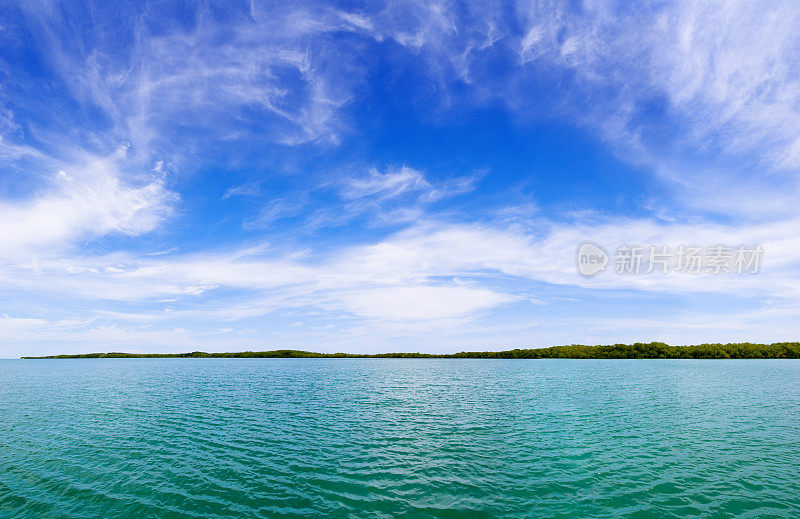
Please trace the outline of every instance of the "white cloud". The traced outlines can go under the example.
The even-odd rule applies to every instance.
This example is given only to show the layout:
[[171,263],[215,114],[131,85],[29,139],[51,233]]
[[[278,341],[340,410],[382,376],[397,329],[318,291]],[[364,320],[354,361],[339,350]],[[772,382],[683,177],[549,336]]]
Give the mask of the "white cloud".
[[132,185],[122,179],[119,164],[124,161],[123,151],[109,157],[101,158],[88,158],[84,164],[66,167],[55,174],[49,187],[27,199],[16,201],[0,201],[0,257],[18,257],[46,251],[50,254],[72,244],[77,240],[102,236],[113,232],[136,235],[151,231],[169,214],[176,196],[165,187],[163,179],[151,177],[140,185]]
[[226,190],[222,198],[227,199],[237,196],[256,197],[262,195],[260,185],[256,183],[247,183],[229,188]]
[[409,192],[425,190],[431,190],[432,186],[420,171],[404,166],[398,170],[382,173],[372,168],[365,177],[351,177],[345,181],[342,196],[346,199],[355,199],[367,197],[373,197],[379,200],[383,200],[393,198]]
[[469,316],[514,300],[513,296],[499,293],[486,289],[461,286],[404,286],[366,289],[347,292],[342,295],[343,303],[357,316],[392,321],[416,321],[439,320],[448,318]]
[[762,3],[715,1],[682,4],[658,14],[653,21],[654,39],[651,50],[652,82],[667,93],[671,101],[690,121],[694,139],[700,141],[726,139],[721,145],[729,153],[756,152],[777,166],[794,170],[800,169],[800,129],[797,124],[800,119],[800,61],[797,54],[800,38],[796,29],[800,21],[800,6],[793,2],[773,2]]
[[[795,271],[800,263],[800,242],[794,232],[797,222],[753,226],[742,228],[709,224],[703,225],[666,224],[648,219],[568,226],[550,224],[548,232],[532,234],[522,230],[484,225],[432,224],[416,226],[369,245],[351,246],[333,254],[277,257],[264,248],[243,254],[238,251],[156,257],[115,255],[100,257],[39,259],[34,263],[16,265],[14,273],[6,272],[5,286],[69,294],[82,299],[133,302],[177,297],[176,312],[191,311],[197,302],[220,300],[205,308],[241,308],[243,316],[262,315],[287,307],[316,307],[323,311],[350,311],[359,316],[387,319],[393,299],[397,302],[396,313],[407,318],[467,317],[517,298],[519,291],[538,290],[535,285],[525,288],[525,282],[588,288],[682,294],[703,292],[758,297],[796,298],[800,293]],[[761,245],[765,251],[764,269],[757,276],[715,276],[659,275],[622,276],[611,273],[587,280],[578,274],[574,263],[577,246],[588,238],[613,251],[616,246],[627,244],[646,246],[693,244]],[[235,290],[236,303],[229,307],[219,290]]]
[[[697,210],[761,218],[790,215],[792,203],[800,191],[795,178],[800,166],[800,63],[797,53],[800,37],[795,29],[800,23],[800,7],[795,2],[779,0],[759,3],[715,0],[703,2],[585,3],[579,12],[561,1],[520,3],[518,12],[525,31],[518,47],[524,70],[555,66],[570,72],[559,106],[573,118],[599,132],[602,138],[614,145],[619,155],[659,174],[677,194],[672,202]],[[532,103],[518,83],[513,82],[505,97],[514,106],[523,108]]]
[[[562,0],[517,2],[511,23],[490,3],[472,2],[455,7],[447,2],[414,2],[377,8],[371,15],[373,37],[379,40],[390,38],[418,54],[427,79],[433,83],[437,115],[474,103],[485,105],[501,100],[519,117],[534,117],[542,113],[588,127],[613,146],[619,156],[657,174],[673,195],[670,203],[692,210],[748,218],[782,217],[792,213],[794,201],[800,193],[796,174],[800,169],[800,60],[796,51],[800,44],[800,7],[792,0],[679,2],[583,2],[580,7]],[[497,69],[515,51],[518,65]],[[429,112],[432,100],[425,96],[423,113]]]
[[439,182],[431,182],[421,171],[404,165],[397,169],[390,169],[384,173],[373,168],[365,175],[347,177],[340,181],[341,186],[340,195],[346,200],[367,200],[372,203],[379,203],[412,195],[416,196],[417,202],[424,203],[434,202],[446,198],[470,192],[474,189],[480,175],[474,175],[449,179]]
[[[0,349],[0,357],[27,355],[44,355],[53,354],[52,344],[57,343],[60,349],[57,353],[85,353],[115,351],[142,353],[188,351],[194,351],[200,343],[208,351],[225,351],[232,347],[240,351],[250,348],[255,342],[254,337],[231,330],[191,330],[179,327],[154,328],[148,325],[105,324],[99,323],[94,320],[50,321],[43,319],[27,319],[7,317],[0,317],[0,339],[5,344]],[[17,350],[8,349],[8,344],[14,344]]]
[[[333,253],[277,256],[267,248],[158,256],[119,254],[96,256],[40,258],[28,264],[7,265],[0,270],[4,290],[24,302],[28,294],[36,294],[36,301],[68,299],[71,310],[96,320],[67,335],[93,341],[92,337],[118,338],[120,345],[132,345],[137,338],[173,350],[189,347],[232,348],[198,334],[199,329],[225,321],[247,322],[267,320],[297,343],[318,350],[372,351],[404,344],[402,337],[426,337],[415,344],[434,352],[471,344],[480,347],[663,338],[691,341],[690,337],[760,339],[770,336],[767,323],[775,329],[787,330],[800,294],[796,273],[800,262],[800,242],[796,236],[797,222],[736,227],[715,224],[687,225],[645,220],[618,220],[601,223],[551,224],[532,233],[514,227],[436,223],[420,224],[370,244],[350,246]],[[611,250],[619,244],[761,244],[766,252],[762,272],[754,276],[618,275],[610,272],[588,280],[578,274],[574,262],[577,245],[589,238]],[[666,327],[650,314],[637,313],[635,303],[655,296],[663,300],[705,294],[717,301],[749,300],[752,313],[741,323],[712,306],[693,318],[689,315]],[[47,313],[67,322],[60,308],[38,306],[34,314],[17,309],[13,320],[3,323],[12,335],[26,327],[32,330]],[[619,302],[599,306],[605,317],[588,308],[583,300],[602,296]],[[261,348],[271,336],[263,330],[247,334],[260,339]],[[175,328],[186,329],[171,347],[169,341]],[[336,329],[323,332],[325,321],[337,323]],[[64,331],[42,325],[54,336]],[[300,321],[305,325],[299,329],[289,324]],[[751,334],[742,323],[751,323]],[[20,337],[36,335],[31,330]]]
[[[24,106],[26,99],[4,99],[0,111],[0,159],[49,181],[22,199],[0,201],[0,273],[4,303],[15,308],[14,316],[0,319],[0,335],[11,341],[59,340],[141,348],[143,343],[185,349],[200,343],[229,350],[242,343],[188,329],[221,320],[243,320],[291,313],[285,323],[305,323],[296,333],[319,345],[344,344],[353,336],[364,344],[425,331],[437,350],[467,339],[481,343],[539,337],[544,344],[582,336],[588,326],[600,336],[638,337],[644,329],[676,338],[711,330],[719,335],[753,329],[766,338],[768,325],[789,334],[800,294],[796,174],[800,166],[800,60],[797,56],[800,9],[795,3],[771,0],[761,4],[733,1],[628,4],[585,1],[578,12],[567,2],[521,2],[500,17],[491,2],[456,6],[446,2],[393,3],[356,13],[298,5],[262,9],[255,1],[248,12],[222,22],[201,13],[192,27],[164,27],[157,33],[134,19],[113,30],[125,53],[104,44],[104,27],[96,25],[96,46],[78,54],[62,12],[26,3],[34,37],[80,111],[97,116],[96,128],[59,123],[67,118],[43,113],[22,132],[10,106]],[[192,254],[115,252],[98,256],[74,252],[80,242],[114,234],[143,235],[159,227],[177,200],[158,171],[135,174],[161,154],[191,160],[205,152],[207,143],[335,143],[348,131],[341,113],[365,81],[363,51],[376,42],[402,46],[423,67],[430,83],[419,89],[439,96],[431,110],[429,94],[420,97],[426,115],[452,105],[468,84],[467,102],[490,103],[502,98],[514,114],[537,113],[538,105],[598,132],[623,156],[654,170],[674,188],[675,200],[647,202],[644,207],[664,220],[603,218],[554,223],[533,207],[512,207],[497,213],[509,223],[458,224],[428,215],[433,202],[473,190],[479,176],[440,180],[408,166],[344,177],[335,184],[346,208],[327,206],[309,217],[316,222],[349,222],[361,215],[407,229],[357,245],[347,242],[282,256],[263,246]],[[579,277],[573,264],[575,247],[586,238],[604,245],[761,244],[766,252],[764,272],[752,277],[622,276]],[[532,324],[485,323],[482,317],[500,307],[546,302],[553,287],[565,291],[564,304],[578,304],[587,294],[624,292],[626,297],[710,294],[775,305],[731,318],[714,318],[716,310],[672,324],[634,316],[605,319],[586,314],[544,325],[540,307],[526,316]],[[245,227],[264,231],[281,218],[300,216],[314,197],[275,196]],[[698,216],[671,218],[676,205],[734,215],[722,225]],[[222,198],[260,195],[257,182],[230,188]],[[539,76],[563,82],[556,108]],[[322,317],[348,322],[336,334],[313,322]],[[132,159],[102,154],[129,140]],[[63,317],[66,307],[89,317],[77,323]],[[27,168],[33,160],[49,165],[40,171]],[[330,35],[348,33],[342,44]],[[495,63],[515,63],[502,72]]]
[[248,220],[243,223],[243,228],[250,230],[261,229],[268,229],[280,220],[297,216],[305,209],[306,203],[306,196],[296,196],[294,197],[285,197],[273,199],[263,206],[256,217]]
[[[252,2],[249,13],[240,13],[233,7],[223,20],[207,15],[202,7],[197,8],[191,27],[165,21],[155,31],[147,16],[124,10],[115,13],[113,27],[99,22],[91,28],[95,36],[91,48],[81,43],[66,13],[31,2],[21,7],[46,63],[83,109],[101,112],[114,126],[91,136],[107,145],[110,137],[131,142],[134,153],[146,155],[156,149],[169,152],[174,162],[202,148],[202,142],[192,140],[193,134],[225,140],[258,139],[291,145],[314,141],[336,144],[343,123],[335,118],[338,110],[351,99],[353,87],[361,80],[356,59],[328,41],[331,33],[343,31],[362,31],[368,27],[367,20],[357,15],[303,5],[265,6]],[[175,134],[176,121],[191,133]]]

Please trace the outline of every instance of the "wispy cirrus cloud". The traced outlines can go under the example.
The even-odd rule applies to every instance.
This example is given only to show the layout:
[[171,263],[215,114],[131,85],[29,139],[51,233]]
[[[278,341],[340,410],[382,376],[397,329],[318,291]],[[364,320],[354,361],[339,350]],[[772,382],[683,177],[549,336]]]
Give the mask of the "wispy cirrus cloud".
[[479,177],[478,175],[449,179],[435,184],[428,180],[423,172],[404,165],[397,169],[391,169],[383,173],[373,167],[364,175],[357,175],[346,178],[341,181],[340,195],[346,200],[370,199],[378,203],[384,201],[408,195],[415,195],[419,202],[432,202],[449,197],[464,194],[474,190]]
[[295,195],[272,199],[261,208],[256,216],[243,222],[243,228],[248,230],[263,229],[269,229],[279,221],[298,216],[304,211],[309,198],[303,194]]
[[[38,2],[0,7],[13,21],[0,29],[0,272],[3,302],[0,336],[26,343],[65,340],[74,348],[153,345],[172,350],[204,345],[224,350],[282,337],[322,348],[373,349],[412,344],[415,336],[439,351],[467,344],[638,339],[648,330],[683,338],[779,329],[789,334],[799,292],[795,207],[800,160],[798,25],[800,8],[785,0],[754,5],[746,2],[622,3],[542,1],[509,4],[436,2],[377,3],[358,7],[300,1],[277,5],[254,2],[175,9],[148,3],[135,7]],[[601,205],[589,219],[577,194],[576,210],[564,216],[534,197],[575,188],[548,185],[564,168],[508,160],[506,169],[448,177],[446,172],[465,171],[462,163],[445,163],[441,170],[403,155],[413,149],[375,150],[367,132],[382,120],[377,106],[423,122],[439,130],[476,108],[519,127],[553,120],[586,133],[659,184],[667,196],[644,195],[635,215],[605,214]],[[581,278],[574,269],[574,248],[587,237],[603,245],[760,244],[766,250],[765,271],[751,278],[655,276]],[[515,170],[530,171],[542,193],[511,200],[501,179]],[[711,305],[669,322],[668,310],[709,296]],[[631,315],[654,299],[666,300],[653,315]],[[381,97],[394,88],[408,101],[399,108]],[[149,243],[153,231],[166,231],[175,243]],[[726,318],[720,307],[741,304],[751,304],[749,315],[739,306]],[[181,198],[193,213],[176,223]],[[500,145],[469,157],[507,153]],[[590,306],[601,294],[613,303]],[[630,189],[619,179],[610,191]]]
[[[62,93],[69,95],[80,110],[97,110],[106,120],[106,127],[95,136],[105,142],[110,137],[131,142],[135,152],[178,152],[175,146],[167,147],[175,137],[175,121],[196,134],[236,140],[249,133],[255,124],[266,141],[294,144],[317,140],[335,142],[340,124],[333,115],[351,96],[351,89],[358,80],[357,64],[331,47],[330,34],[362,30],[331,9],[314,9],[301,6],[265,7],[256,2],[248,6],[231,7],[226,16],[218,19],[199,8],[184,22],[164,19],[152,6],[139,15],[123,10],[117,13],[120,22],[113,26],[94,25],[91,43],[81,40],[82,36],[69,29],[73,16],[91,16],[76,5],[64,11],[42,2],[19,5],[29,29],[35,34],[41,58],[57,76]],[[20,45],[18,30],[11,26],[4,33],[5,44],[12,48]],[[11,77],[23,82],[25,72],[17,68]],[[23,92],[8,92],[11,101]],[[101,7],[98,18],[108,14]]]
[[800,21],[800,8],[791,1],[776,0],[763,4],[718,1],[677,3],[647,2],[634,4],[586,2],[578,6],[571,2],[553,0],[544,2],[518,2],[507,15],[487,4],[469,3],[458,9],[449,2],[419,2],[375,8],[364,14],[374,38],[392,40],[419,55],[427,80],[432,82],[440,117],[468,106],[486,106],[501,100],[521,119],[556,118],[585,127],[613,146],[619,156],[653,174],[676,194],[672,202],[697,211],[709,210],[718,214],[775,218],[788,213],[798,192],[796,173],[800,168],[800,97],[798,84],[800,38],[794,28]]
[[526,29],[518,50],[523,67],[557,66],[574,74],[571,84],[575,94],[561,101],[568,112],[583,111],[582,121],[618,148],[620,155],[641,164],[668,182],[678,192],[678,199],[696,210],[706,208],[725,214],[761,217],[785,214],[797,192],[796,174],[800,168],[798,121],[800,117],[800,96],[797,81],[800,63],[796,53],[800,40],[794,28],[800,21],[800,9],[792,2],[775,1],[763,4],[713,1],[709,2],[622,4],[586,4],[579,12],[560,2],[519,8]]
[[26,199],[0,202],[0,261],[13,257],[17,258],[29,255],[62,251],[79,240],[93,238],[111,233],[138,235],[151,231],[170,214],[177,196],[166,187],[164,179],[156,173],[148,175],[144,181],[135,186],[123,178],[120,167],[124,160],[124,149],[108,157],[86,157],[86,163],[66,165],[54,175],[49,186],[42,191]]
[[251,182],[239,185],[228,188],[223,195],[222,199],[228,199],[239,196],[250,197],[256,197],[262,195],[262,191],[261,187],[258,183]]
[[[359,316],[389,319],[389,313],[377,309],[370,314],[370,297],[385,295],[387,305],[395,304],[397,319],[424,320],[445,317],[468,317],[478,310],[495,307],[521,297],[517,288],[529,282],[604,290],[633,290],[658,294],[717,293],[737,294],[743,291],[754,297],[793,299],[800,294],[800,285],[795,279],[800,252],[794,230],[796,222],[758,225],[745,228],[716,225],[665,224],[647,219],[576,225],[550,224],[546,233],[531,233],[517,228],[478,224],[467,225],[442,222],[411,227],[372,244],[351,246],[332,254],[278,255],[267,248],[185,255],[149,256],[113,255],[96,257],[39,259],[35,264],[16,264],[16,275],[7,277],[7,283],[64,293],[86,300],[113,300],[132,303],[174,298],[173,310],[188,309],[207,296],[211,303],[219,292],[235,288],[234,299],[271,300],[264,313],[287,307],[316,307],[321,310],[358,310]],[[625,244],[678,246],[687,243],[761,244],[769,255],[762,272],[752,276],[693,276],[685,274],[626,276],[612,274],[587,279],[578,274],[574,261],[578,244],[589,238],[610,249]],[[447,304],[447,297],[472,294],[483,303]],[[426,308],[428,298],[438,301],[441,311],[416,312],[415,307]]]
[[369,218],[373,225],[409,223],[426,217],[426,208],[437,202],[469,193],[475,190],[484,172],[432,181],[423,171],[404,165],[396,168],[387,168],[382,172],[374,167],[358,173],[338,173],[333,180],[321,180],[319,184],[305,185],[295,191],[283,192],[281,196],[271,195],[257,185],[247,184],[232,187],[226,190],[224,199],[236,196],[246,196],[266,198],[256,215],[243,221],[243,228],[249,230],[261,230],[274,228],[277,224],[292,219],[301,220],[306,231],[313,232],[323,228],[343,226],[361,218]]
[[[700,225],[668,224],[647,219],[575,225],[551,224],[546,234],[525,232],[517,228],[440,222],[406,229],[373,244],[352,246],[332,254],[278,255],[266,248],[153,257],[124,255],[44,259],[3,269],[4,287],[32,290],[55,299],[66,297],[89,326],[140,327],[169,327],[171,323],[234,323],[233,330],[255,319],[300,320],[321,327],[336,323],[326,336],[339,341],[353,333],[363,334],[363,339],[380,337],[389,342],[426,330],[433,337],[450,342],[461,337],[457,329],[483,330],[480,337],[515,337],[515,341],[545,341],[544,329],[567,341],[612,340],[623,332],[632,338],[648,329],[657,330],[652,317],[626,314],[626,307],[603,306],[603,318],[584,307],[603,293],[644,304],[656,297],[663,301],[692,295],[727,301],[745,294],[752,314],[744,321],[758,324],[759,333],[765,333],[764,322],[778,323],[795,310],[800,287],[797,281],[798,244],[793,232],[796,222],[740,228],[715,224]],[[752,276],[694,276],[682,274],[625,276],[608,273],[593,279],[579,276],[574,263],[575,248],[588,237],[611,249],[622,241],[675,246],[688,240],[703,243],[748,243],[758,239],[768,253],[762,272]],[[717,333],[707,321],[720,311],[713,306],[692,310],[694,318],[671,324],[672,337],[687,337],[694,333]],[[562,316],[557,312],[565,305],[585,309]],[[538,314],[550,316],[548,322],[536,324],[529,319]],[[502,326],[496,323],[497,312],[508,313]],[[572,295],[565,304],[559,297],[566,288]],[[724,333],[734,333],[729,325]]]

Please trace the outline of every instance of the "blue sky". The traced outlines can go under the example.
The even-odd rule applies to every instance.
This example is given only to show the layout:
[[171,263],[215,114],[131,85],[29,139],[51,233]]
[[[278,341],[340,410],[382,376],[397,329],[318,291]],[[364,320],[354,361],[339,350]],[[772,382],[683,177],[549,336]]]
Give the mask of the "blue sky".
[[[796,340],[800,297],[800,220],[796,213],[800,159],[800,8],[793,1],[726,2],[194,2],[30,2],[0,4],[0,356],[95,351],[175,352],[289,348],[356,352],[461,350],[661,340],[672,343]],[[575,265],[576,249],[587,239],[613,253],[618,246],[757,245],[765,250],[757,275],[658,274],[581,276]]]

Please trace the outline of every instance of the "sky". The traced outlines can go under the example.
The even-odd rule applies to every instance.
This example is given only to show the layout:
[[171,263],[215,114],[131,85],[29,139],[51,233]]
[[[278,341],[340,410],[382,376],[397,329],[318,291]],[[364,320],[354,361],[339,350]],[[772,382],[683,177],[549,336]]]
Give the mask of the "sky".
[[[232,351],[290,348],[323,352],[454,351],[645,341],[680,343],[798,340],[800,309],[800,185],[800,5],[793,1],[571,1],[239,2],[31,2],[0,1],[0,357],[107,351],[147,352]],[[707,258],[713,248],[760,250],[758,268],[745,272],[617,272],[621,248],[642,248],[646,263],[652,246],[674,251],[696,245]],[[587,241],[609,255],[608,269],[591,277],[578,270],[578,248]]]

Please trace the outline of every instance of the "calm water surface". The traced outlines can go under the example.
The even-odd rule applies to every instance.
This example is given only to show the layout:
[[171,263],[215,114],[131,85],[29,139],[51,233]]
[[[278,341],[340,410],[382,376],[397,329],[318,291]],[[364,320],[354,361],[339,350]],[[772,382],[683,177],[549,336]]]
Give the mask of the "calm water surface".
[[800,517],[800,361],[675,361],[272,359],[47,360],[0,360],[0,517],[632,517]]

